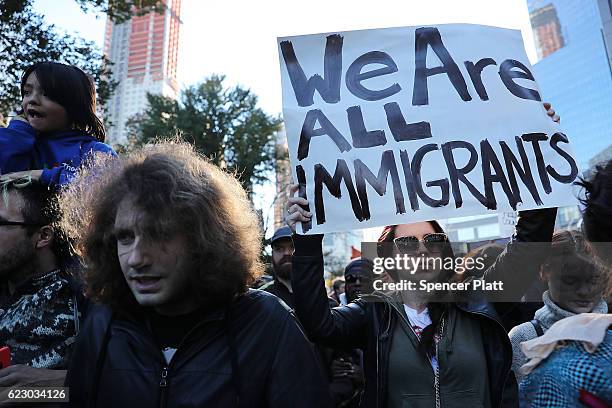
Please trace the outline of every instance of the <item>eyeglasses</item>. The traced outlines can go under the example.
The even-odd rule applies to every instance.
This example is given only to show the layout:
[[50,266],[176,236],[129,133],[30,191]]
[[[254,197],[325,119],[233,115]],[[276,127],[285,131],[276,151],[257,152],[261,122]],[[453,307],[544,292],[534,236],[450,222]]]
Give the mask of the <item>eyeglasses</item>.
[[0,227],[3,226],[42,226],[42,224],[36,223],[23,222],[11,221],[6,221],[0,220]]
[[426,249],[430,252],[442,252],[443,246],[441,245],[448,242],[448,236],[443,233],[432,233],[430,234],[425,234],[421,240],[414,236],[397,237],[393,241],[398,250],[402,253],[413,253],[417,251],[419,247],[419,243],[422,241]]

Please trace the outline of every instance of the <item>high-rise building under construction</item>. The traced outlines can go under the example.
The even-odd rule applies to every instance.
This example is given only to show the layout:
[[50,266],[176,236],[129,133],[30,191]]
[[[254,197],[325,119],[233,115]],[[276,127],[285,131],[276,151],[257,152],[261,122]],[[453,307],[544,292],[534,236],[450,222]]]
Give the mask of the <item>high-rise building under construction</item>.
[[107,21],[104,47],[106,55],[112,63],[113,79],[120,81],[105,109],[105,114],[112,124],[108,130],[108,140],[112,143],[124,143],[127,137],[126,126],[129,119],[145,110],[147,105],[147,93],[162,95],[172,98],[177,98],[179,90],[177,78],[177,72],[181,19],[181,0],[166,0],[163,12],[150,12],[141,16],[135,16],[126,22],[119,24]]

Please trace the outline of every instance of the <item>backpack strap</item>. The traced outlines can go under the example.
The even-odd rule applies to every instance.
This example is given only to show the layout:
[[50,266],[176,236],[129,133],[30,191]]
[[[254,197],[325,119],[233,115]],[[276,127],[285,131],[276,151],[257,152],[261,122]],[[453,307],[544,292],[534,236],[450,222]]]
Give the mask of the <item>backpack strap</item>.
[[529,322],[533,325],[533,326],[535,330],[538,337],[542,336],[544,333],[544,332],[539,320],[538,319],[534,319]]

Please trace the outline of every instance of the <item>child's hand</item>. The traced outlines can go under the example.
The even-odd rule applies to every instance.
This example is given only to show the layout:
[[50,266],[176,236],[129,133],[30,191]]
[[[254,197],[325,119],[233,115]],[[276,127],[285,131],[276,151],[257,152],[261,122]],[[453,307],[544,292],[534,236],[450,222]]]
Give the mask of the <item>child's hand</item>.
[[9,173],[0,175],[0,183],[5,182],[28,178],[29,177],[31,181],[40,181],[42,174],[43,170],[31,170],[27,171],[22,171]]

